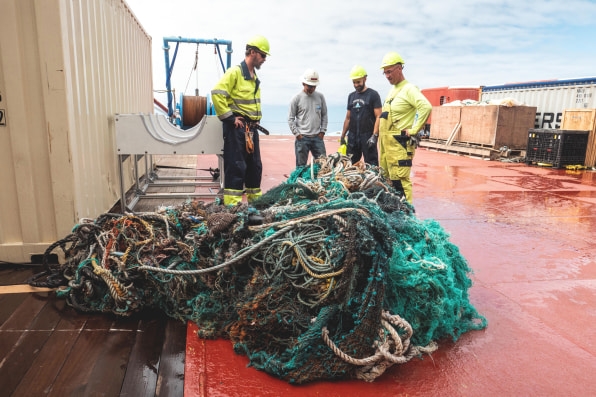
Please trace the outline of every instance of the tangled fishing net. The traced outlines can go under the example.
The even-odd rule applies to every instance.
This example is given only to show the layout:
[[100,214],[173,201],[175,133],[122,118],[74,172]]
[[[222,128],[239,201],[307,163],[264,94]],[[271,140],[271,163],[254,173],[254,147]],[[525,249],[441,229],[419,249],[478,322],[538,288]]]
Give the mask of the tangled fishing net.
[[162,208],[154,213],[106,214],[76,225],[71,234],[49,247],[46,256],[58,249],[63,251],[65,263],[47,266],[45,279],[30,280],[31,285],[60,286],[57,294],[78,310],[88,312],[109,312],[126,317],[145,308],[161,310],[171,317],[196,322],[200,338],[230,338],[236,352],[247,355],[252,366],[292,383],[300,384],[321,379],[357,378],[372,381],[394,364],[400,364],[437,348],[436,341],[448,337],[455,340],[464,332],[485,328],[487,320],[469,303],[470,269],[456,246],[449,242],[447,234],[435,220],[417,220],[411,206],[380,176],[378,169],[362,163],[352,164],[347,157],[336,153],[309,166],[297,168],[285,182],[270,190],[254,203],[228,207],[215,202],[190,201],[180,206]]

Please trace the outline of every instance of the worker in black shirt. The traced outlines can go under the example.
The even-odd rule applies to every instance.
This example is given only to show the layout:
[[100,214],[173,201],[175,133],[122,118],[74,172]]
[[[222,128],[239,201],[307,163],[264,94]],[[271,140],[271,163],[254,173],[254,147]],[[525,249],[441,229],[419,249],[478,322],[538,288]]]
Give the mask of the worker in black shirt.
[[377,166],[379,165],[378,158],[377,142],[378,132],[374,130],[377,120],[381,113],[382,105],[381,99],[379,93],[373,89],[366,86],[367,73],[362,66],[357,65],[352,68],[350,75],[355,91],[349,94],[347,105],[347,111],[343,126],[340,142],[342,144],[346,143],[345,139],[347,133],[347,155],[351,157],[352,163],[357,163],[363,156],[366,163]]

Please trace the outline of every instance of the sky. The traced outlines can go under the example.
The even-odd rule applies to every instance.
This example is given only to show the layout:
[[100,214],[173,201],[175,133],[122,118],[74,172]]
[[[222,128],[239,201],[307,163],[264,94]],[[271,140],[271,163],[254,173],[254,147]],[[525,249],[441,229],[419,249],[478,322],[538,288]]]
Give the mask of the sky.
[[[354,90],[348,73],[355,64],[361,64],[368,72],[367,85],[377,90],[383,99],[391,87],[380,71],[381,59],[389,51],[397,51],[405,61],[404,78],[422,89],[449,86],[484,86],[526,81],[589,77],[596,75],[596,0],[541,1],[525,0],[393,0],[306,0],[294,1],[278,0],[228,1],[180,0],[125,0],[152,39],[155,98],[163,100],[165,85],[164,37],[179,37],[197,39],[215,39],[232,41],[232,66],[243,61],[246,41],[256,33],[268,38],[271,54],[258,72],[261,83],[261,97],[263,104],[286,105],[301,88],[300,77],[308,67],[318,71],[321,82],[317,90],[325,95],[328,105],[346,105],[348,93]],[[223,73],[212,46],[198,45],[186,43],[181,45],[172,76],[172,86],[177,94],[194,95],[197,88],[200,96],[207,96]],[[195,72],[195,56],[198,60]]]

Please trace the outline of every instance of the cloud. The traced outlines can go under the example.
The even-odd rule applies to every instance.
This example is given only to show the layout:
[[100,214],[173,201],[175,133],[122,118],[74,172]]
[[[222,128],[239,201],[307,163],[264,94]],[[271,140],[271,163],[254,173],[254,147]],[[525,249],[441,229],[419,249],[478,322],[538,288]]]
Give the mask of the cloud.
[[[399,1],[305,0],[299,2],[270,0],[247,2],[236,0],[221,2],[199,2],[191,0],[128,0],[128,4],[153,39],[154,53],[154,88],[165,89],[165,77],[162,43],[163,36],[232,40],[234,49],[233,65],[243,60],[244,42],[254,34],[264,34],[270,41],[272,54],[258,73],[263,83],[262,95],[264,103],[286,104],[300,88],[299,77],[306,68],[316,68],[321,77],[321,90],[330,104],[343,104],[352,88],[348,73],[354,64],[362,64],[369,73],[368,85],[378,90],[383,97],[390,87],[378,69],[382,58],[387,51],[398,51],[406,61],[405,77],[421,88],[455,85],[491,85],[509,82],[590,76],[594,74],[593,66],[596,62],[593,40],[596,30],[591,21],[596,20],[596,3],[589,1],[472,1],[466,2],[451,0],[421,2],[412,0]],[[200,84],[200,94],[205,96],[223,72],[213,72],[216,62],[211,48],[199,48],[200,60],[199,77],[192,76],[191,70],[196,49],[191,46],[183,51],[182,46],[175,70],[175,86],[179,94],[187,86],[194,88]]]

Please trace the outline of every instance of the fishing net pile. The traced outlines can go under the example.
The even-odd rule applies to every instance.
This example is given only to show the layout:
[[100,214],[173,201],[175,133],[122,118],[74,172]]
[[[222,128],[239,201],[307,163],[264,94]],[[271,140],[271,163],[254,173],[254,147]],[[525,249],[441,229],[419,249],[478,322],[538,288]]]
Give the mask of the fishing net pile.
[[196,322],[201,338],[228,338],[236,352],[248,356],[251,366],[296,384],[325,379],[355,378],[372,381],[391,366],[436,350],[438,341],[444,338],[455,340],[464,332],[485,328],[486,321],[469,302],[470,268],[456,246],[449,242],[448,235],[436,221],[416,219],[413,208],[383,179],[376,168],[360,163],[353,165],[347,157],[336,153],[309,166],[297,168],[286,181],[264,194],[258,202],[230,207],[214,202],[190,201],[180,206],[160,208],[156,213],[105,214],[74,226],[73,232],[47,249],[46,255],[61,249],[65,260],[57,265],[47,264],[46,279],[31,280],[30,284],[60,286],[57,293],[78,310],[88,312],[108,312],[126,316],[145,309],[161,310],[171,317]]

